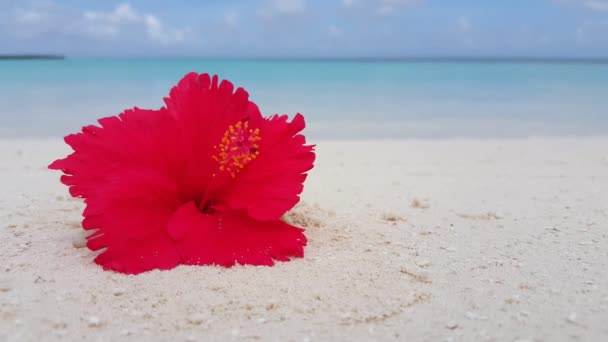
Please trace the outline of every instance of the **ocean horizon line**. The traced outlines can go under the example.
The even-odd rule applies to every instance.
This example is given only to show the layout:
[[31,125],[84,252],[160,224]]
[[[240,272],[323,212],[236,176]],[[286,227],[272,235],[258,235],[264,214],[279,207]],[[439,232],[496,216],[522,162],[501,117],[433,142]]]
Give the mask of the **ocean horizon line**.
[[562,57],[540,56],[385,56],[371,57],[365,56],[359,57],[355,56],[351,57],[286,57],[264,56],[151,56],[73,56],[58,54],[9,54],[0,56],[0,61],[30,60],[55,60],[59,61],[80,60],[107,60],[118,61],[123,60],[127,61],[132,60],[197,60],[220,61],[251,62],[323,62],[382,63],[465,63],[488,64],[608,64],[608,57]]

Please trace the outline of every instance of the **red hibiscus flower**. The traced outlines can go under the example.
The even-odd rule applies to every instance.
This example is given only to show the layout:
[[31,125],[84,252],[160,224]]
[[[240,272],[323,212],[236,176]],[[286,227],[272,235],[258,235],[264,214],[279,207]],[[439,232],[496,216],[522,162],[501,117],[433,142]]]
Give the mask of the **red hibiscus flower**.
[[65,140],[75,151],[66,158],[53,162],[48,168],[63,171],[62,182],[69,187],[71,196],[85,198],[83,228],[94,232],[88,236],[87,246],[94,251],[106,248],[94,261],[105,269],[134,274],[154,269],[171,269],[179,264],[194,265],[218,265],[229,267],[235,264],[273,265],[273,260],[286,261],[291,257],[301,257],[307,241],[302,229],[281,221],[281,216],[298,202],[307,171],[312,168],[315,157],[313,146],[305,145],[305,137],[299,133],[305,126],[304,118],[298,113],[290,123],[287,116],[262,117],[256,105],[248,99],[248,93],[240,87],[234,92],[233,84],[225,80],[218,84],[218,76],[190,73],[184,77],[165,99],[166,106],[158,110],[131,109],[117,116],[99,119],[99,126],[85,126],[80,133],[67,136]]

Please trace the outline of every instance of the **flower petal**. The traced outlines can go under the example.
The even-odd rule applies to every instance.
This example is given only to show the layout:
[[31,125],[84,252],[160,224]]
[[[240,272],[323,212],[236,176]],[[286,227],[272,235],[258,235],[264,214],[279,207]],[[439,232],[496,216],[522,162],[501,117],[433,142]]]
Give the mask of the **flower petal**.
[[165,229],[168,219],[180,204],[180,195],[177,181],[182,165],[182,158],[176,144],[178,132],[174,120],[166,110],[153,111],[134,108],[119,115],[99,120],[100,126],[86,126],[81,133],[68,136],[65,140],[74,149],[74,153],[64,159],[55,161],[49,168],[63,170],[62,182],[69,186],[72,197],[84,197],[86,205],[84,212],[83,228],[94,231],[88,238],[87,246],[92,250],[107,249],[94,260],[105,268],[127,273],[138,273],[154,268],[167,268],[177,265],[179,258]]
[[89,238],[87,245],[92,250],[108,248],[94,260],[105,268],[125,273],[139,273],[156,268],[167,269],[176,266],[180,261],[172,240],[166,230],[167,223],[175,210],[180,206],[176,182],[157,172],[146,170],[129,169],[114,174],[107,178],[105,186],[87,199],[87,206],[85,217],[94,217],[95,226],[90,228],[99,228]]
[[49,169],[62,170],[65,174],[60,180],[70,187],[71,196],[86,198],[97,189],[104,186],[105,178],[114,171],[131,167],[148,168],[176,176],[179,171],[181,160],[180,152],[176,144],[178,133],[174,119],[163,109],[157,111],[134,108],[116,116],[99,119],[100,126],[88,126],[83,128],[81,133],[69,135],[65,139],[66,143],[74,149],[73,153],[64,159],[57,160],[49,165]]
[[213,146],[219,143],[222,136],[229,125],[241,120],[253,118],[261,118],[261,114],[255,104],[249,101],[249,95],[244,89],[239,88],[235,91],[232,83],[223,79],[218,86],[218,77],[205,74],[189,73],[170,92],[169,98],[164,98],[168,112],[175,118],[180,128],[180,149],[187,153],[187,163],[184,177],[185,183],[183,187],[189,191],[188,197],[199,200],[198,196],[204,193],[210,181],[212,175],[217,169],[217,164],[211,159],[214,153]]
[[179,255],[170,240],[165,237],[153,236],[146,239],[138,240],[140,241],[120,245],[116,244],[99,255],[95,258],[95,262],[100,265],[105,269],[127,274],[137,274],[155,269],[164,270],[171,269],[179,265]]
[[311,169],[315,159],[314,146],[307,145],[303,135],[298,134],[305,126],[303,115],[297,114],[291,122],[287,122],[287,116],[274,116],[269,119],[263,119],[260,124],[261,138],[258,158],[245,167],[228,187],[217,193],[217,201],[220,206],[225,206],[231,209],[245,209],[252,218],[260,220],[277,220],[299,201],[299,195],[303,189],[303,183],[306,178],[305,172]]
[[169,228],[176,239],[176,245],[179,252],[182,264],[193,265],[207,265],[216,264],[226,267],[230,267],[238,263],[242,265],[274,265],[274,260],[287,261],[291,257],[303,257],[303,249],[307,241],[302,229],[290,225],[279,220],[271,221],[257,221],[248,217],[245,212],[229,212],[206,215],[198,211],[194,203],[190,202],[177,211],[170,221]]

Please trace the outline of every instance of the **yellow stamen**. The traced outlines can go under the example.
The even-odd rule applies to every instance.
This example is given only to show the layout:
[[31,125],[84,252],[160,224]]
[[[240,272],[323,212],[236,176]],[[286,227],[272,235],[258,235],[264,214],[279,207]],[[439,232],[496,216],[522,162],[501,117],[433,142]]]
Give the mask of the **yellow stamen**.
[[259,146],[258,142],[261,140],[259,128],[251,129],[247,120],[244,122],[240,121],[233,125],[230,125],[222,137],[219,144],[213,147],[218,153],[211,157],[218,162],[220,171],[226,171],[233,178],[250,162],[256,159],[259,154]]

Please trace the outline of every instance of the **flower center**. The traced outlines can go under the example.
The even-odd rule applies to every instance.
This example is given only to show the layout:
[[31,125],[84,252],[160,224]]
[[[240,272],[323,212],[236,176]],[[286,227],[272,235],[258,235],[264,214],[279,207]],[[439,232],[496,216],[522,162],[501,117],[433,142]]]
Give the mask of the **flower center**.
[[249,127],[248,121],[239,121],[234,125],[230,125],[224,134],[219,145],[214,146],[216,153],[212,158],[219,163],[219,170],[228,173],[233,179],[244,168],[246,164],[255,159],[259,154],[258,148],[259,148],[258,142],[261,140],[259,128],[253,129]]

